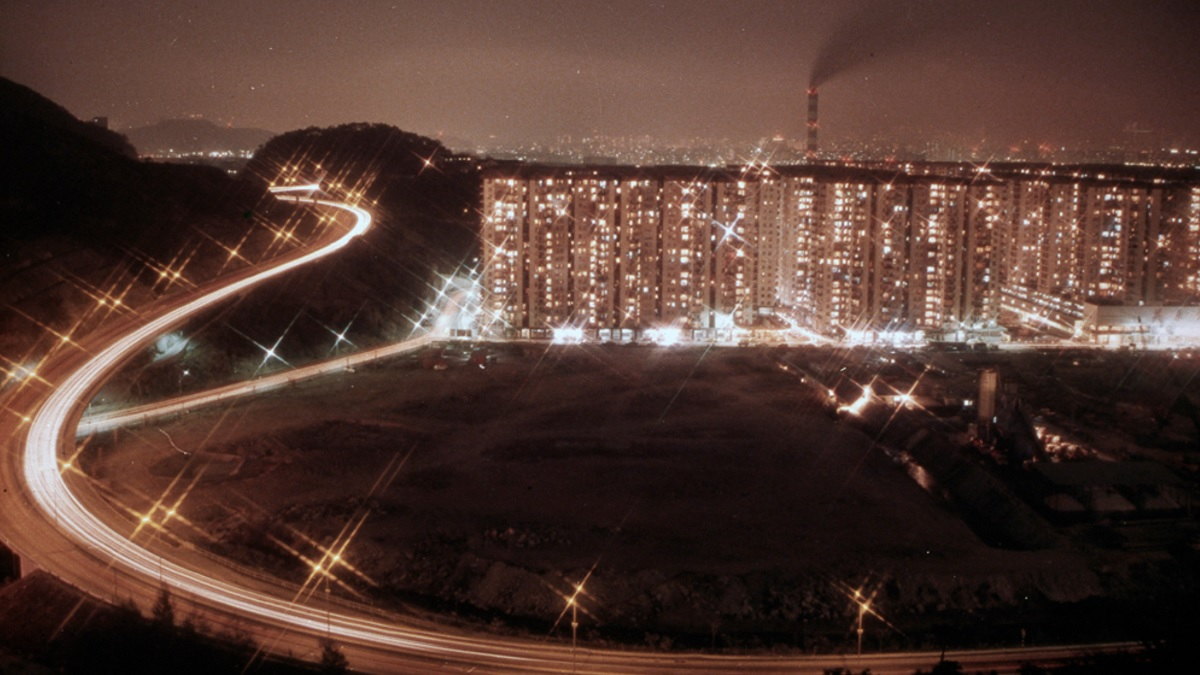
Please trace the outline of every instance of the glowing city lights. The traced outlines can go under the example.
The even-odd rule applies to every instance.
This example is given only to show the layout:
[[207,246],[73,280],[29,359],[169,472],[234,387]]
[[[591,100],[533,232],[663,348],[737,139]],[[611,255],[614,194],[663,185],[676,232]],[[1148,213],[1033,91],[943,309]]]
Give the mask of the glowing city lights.
[[[496,320],[490,327],[523,337],[549,337],[553,326],[580,326],[589,340],[614,330],[648,331],[663,323],[682,327],[685,341],[732,340],[731,333],[718,325],[722,314],[769,342],[799,339],[910,347],[938,340],[1002,343],[1016,327],[1109,345],[1176,346],[1200,342],[1184,321],[1143,321],[1142,329],[1084,319],[1085,302],[1108,307],[1139,299],[1173,317],[1178,303],[1200,292],[1200,189],[1180,180],[1155,186],[1133,180],[1111,183],[1109,174],[1035,175],[983,164],[962,170],[907,166],[904,173],[812,167],[768,167],[754,155],[744,166],[690,176],[666,170],[632,175],[582,167],[490,171],[484,175],[483,230],[485,307]],[[1127,253],[1124,242],[1144,239],[1157,263]],[[1191,243],[1166,245],[1167,230]]]
[[859,417],[875,397],[870,384],[867,385],[862,385],[862,393],[852,404],[839,406],[838,411],[840,413],[844,412]]
[[554,344],[578,344],[584,340],[584,332],[582,328],[569,326],[565,327],[560,327],[553,329],[553,336],[552,340]]

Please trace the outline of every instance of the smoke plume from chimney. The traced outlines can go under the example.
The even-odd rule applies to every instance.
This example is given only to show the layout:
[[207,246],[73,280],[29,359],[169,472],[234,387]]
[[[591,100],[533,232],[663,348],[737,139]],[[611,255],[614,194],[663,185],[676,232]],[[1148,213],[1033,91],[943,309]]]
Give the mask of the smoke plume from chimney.
[[807,91],[808,110],[807,111],[807,133],[806,156],[810,160],[815,158],[818,150],[818,89],[814,86],[810,86]]
[[949,28],[950,17],[962,14],[961,6],[953,2],[936,1],[916,2],[879,1],[865,4],[839,24],[820,46],[810,74],[809,87],[819,87],[835,77],[863,66],[875,60],[882,60],[924,49],[936,49],[935,45]]

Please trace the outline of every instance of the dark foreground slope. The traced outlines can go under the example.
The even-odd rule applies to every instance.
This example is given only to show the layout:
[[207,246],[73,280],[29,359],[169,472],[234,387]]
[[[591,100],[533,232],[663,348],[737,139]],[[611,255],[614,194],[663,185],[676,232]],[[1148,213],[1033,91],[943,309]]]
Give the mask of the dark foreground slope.
[[0,588],[0,672],[117,673],[224,673],[247,672],[266,674],[318,672],[314,665],[268,656],[247,636],[234,630],[214,629],[166,591],[154,608],[146,608],[147,618],[131,602],[115,607],[93,600],[39,571]]

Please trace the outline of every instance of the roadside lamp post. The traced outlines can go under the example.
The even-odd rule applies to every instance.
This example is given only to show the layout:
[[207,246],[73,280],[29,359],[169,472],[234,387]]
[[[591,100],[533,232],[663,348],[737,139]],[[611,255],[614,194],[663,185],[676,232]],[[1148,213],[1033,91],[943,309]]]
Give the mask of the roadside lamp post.
[[571,622],[572,638],[571,649],[572,673],[576,672],[576,660],[577,632],[579,624],[577,615],[578,609],[578,595],[582,592],[583,586],[583,581],[574,585],[574,592],[569,596],[565,596],[566,603],[571,612]]
[[331,640],[331,618],[329,574],[318,565],[318,570],[321,571],[323,577],[325,594],[326,620],[326,640]]
[[862,646],[864,629],[863,624],[864,615],[869,608],[870,600],[864,599],[857,588],[854,592],[854,600],[858,605],[857,630],[857,653],[860,658],[862,654]]
[[571,627],[572,629],[572,672],[575,672],[576,666],[576,647],[578,622],[577,617],[577,604],[576,597],[582,589],[582,585],[577,585],[575,595],[572,595],[568,600],[572,613]]

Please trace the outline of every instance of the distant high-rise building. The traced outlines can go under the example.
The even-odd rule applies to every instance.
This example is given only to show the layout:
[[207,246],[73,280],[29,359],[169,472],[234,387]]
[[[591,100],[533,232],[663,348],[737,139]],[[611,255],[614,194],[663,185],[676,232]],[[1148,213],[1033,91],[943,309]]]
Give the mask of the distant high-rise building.
[[1084,303],[1151,304],[1200,298],[1200,187],[1195,176],[1155,175],[1132,169],[1114,174],[1077,168],[1014,165],[981,171],[967,165],[914,165],[902,171],[807,165],[772,168],[617,168],[510,165],[492,169],[484,175],[482,234],[489,313],[513,331],[546,332],[562,328],[607,330],[673,328],[707,334],[735,326],[777,325],[770,316],[832,336],[867,336],[898,331],[950,337],[1026,322],[1069,332]]

